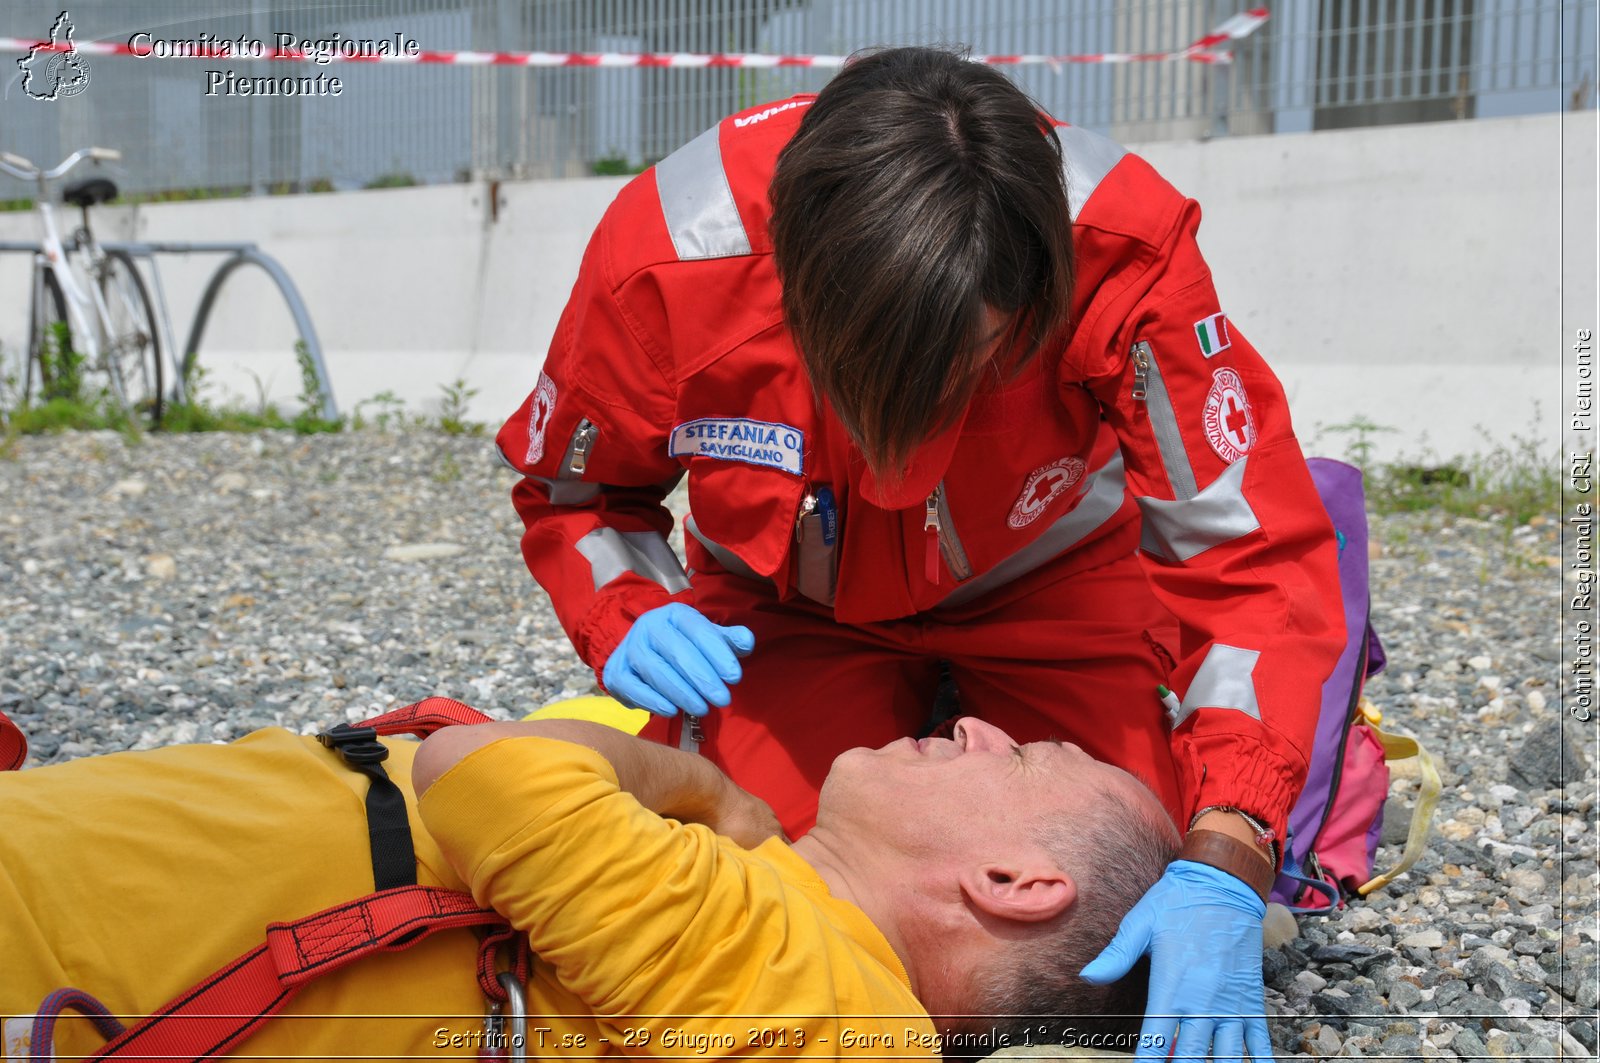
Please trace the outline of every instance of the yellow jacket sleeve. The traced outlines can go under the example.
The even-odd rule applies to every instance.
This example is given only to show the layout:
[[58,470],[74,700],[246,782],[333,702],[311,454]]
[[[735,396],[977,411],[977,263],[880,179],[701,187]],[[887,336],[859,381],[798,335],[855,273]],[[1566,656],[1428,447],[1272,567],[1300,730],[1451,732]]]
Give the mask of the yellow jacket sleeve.
[[[912,993],[904,969],[883,936],[858,908],[832,897],[810,867],[777,839],[748,852],[703,827],[661,818],[621,790],[607,761],[585,747],[549,739],[524,737],[501,740],[471,754],[437,781],[420,800],[421,818],[478,900],[499,910],[527,935],[534,952],[597,1014],[652,1040],[656,1053],[684,1047],[710,1055],[826,1055],[865,1059],[921,1051],[937,1056],[932,1025]],[[840,1046],[865,1030],[894,1034],[892,1044]],[[675,1045],[662,1039],[693,1038]]]

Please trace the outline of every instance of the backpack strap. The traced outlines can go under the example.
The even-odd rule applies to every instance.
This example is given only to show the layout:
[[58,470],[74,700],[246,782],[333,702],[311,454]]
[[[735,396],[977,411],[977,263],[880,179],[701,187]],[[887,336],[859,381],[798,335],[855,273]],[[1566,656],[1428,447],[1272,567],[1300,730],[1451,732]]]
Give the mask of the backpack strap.
[[[290,922],[269,924],[265,942],[219,969],[105,1045],[88,1060],[152,1058],[202,1060],[228,1052],[280,1011],[307,983],[373,953],[401,950],[440,930],[505,923],[494,910],[478,907],[468,894],[429,887],[409,886],[368,895]],[[47,1044],[36,1039],[33,1052],[37,1055]]]
[[1364,896],[1383,887],[1415,864],[1424,851],[1434,812],[1438,804],[1442,788],[1441,780],[1432,757],[1423,746],[1413,738],[1387,733],[1378,728],[1369,716],[1369,728],[1384,748],[1385,758],[1389,762],[1416,757],[1420,771],[1420,788],[1413,811],[1406,841],[1400,860],[1393,866],[1357,888],[1357,894]]
[[4,712],[0,710],[0,771],[19,769],[27,757],[27,741],[20,728]]

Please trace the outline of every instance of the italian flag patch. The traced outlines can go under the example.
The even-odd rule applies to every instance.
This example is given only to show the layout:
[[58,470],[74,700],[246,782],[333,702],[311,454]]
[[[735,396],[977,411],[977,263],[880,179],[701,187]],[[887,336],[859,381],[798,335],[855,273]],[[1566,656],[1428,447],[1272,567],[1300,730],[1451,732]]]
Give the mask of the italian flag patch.
[[1225,314],[1219,313],[1195,323],[1194,328],[1201,351],[1205,357],[1209,358],[1229,348],[1231,343]]

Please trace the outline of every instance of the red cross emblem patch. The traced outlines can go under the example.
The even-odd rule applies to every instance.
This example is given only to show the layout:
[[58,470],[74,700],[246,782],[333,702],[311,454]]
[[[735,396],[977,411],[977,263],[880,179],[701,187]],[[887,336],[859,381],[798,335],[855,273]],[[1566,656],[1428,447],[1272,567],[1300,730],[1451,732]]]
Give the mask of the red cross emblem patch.
[[1077,457],[1067,457],[1033,471],[1028,478],[1008,517],[1007,524],[1014,529],[1026,527],[1039,517],[1054,499],[1081,480],[1086,467],[1084,461]]
[[556,403],[557,391],[554,381],[541,371],[538,385],[529,400],[529,447],[524,464],[533,465],[543,459],[546,431]]
[[1245,455],[1256,441],[1257,431],[1255,419],[1241,378],[1234,369],[1220,368],[1213,373],[1213,382],[1206,399],[1203,414],[1203,425],[1208,441],[1213,449],[1225,462],[1232,463]]

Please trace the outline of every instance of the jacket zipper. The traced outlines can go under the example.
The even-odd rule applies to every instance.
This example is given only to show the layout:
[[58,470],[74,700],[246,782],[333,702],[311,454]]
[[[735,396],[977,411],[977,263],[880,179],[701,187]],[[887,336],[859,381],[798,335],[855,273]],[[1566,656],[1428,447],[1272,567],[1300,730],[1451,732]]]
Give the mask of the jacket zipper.
[[598,432],[598,426],[586,418],[581,418],[570,441],[565,463],[565,471],[569,477],[581,477],[586,468],[589,448]]
[[1181,501],[1194,497],[1197,492],[1192,465],[1189,460],[1169,395],[1165,387],[1159,365],[1148,340],[1133,344],[1130,355],[1134,368],[1134,380],[1131,396],[1134,401],[1144,404],[1163,467],[1172,486],[1175,498]]
[[941,555],[957,582],[965,581],[971,574],[970,563],[954,527],[947,501],[943,495],[944,485],[942,480],[928,497],[925,504],[924,531],[928,533],[925,555],[925,576],[928,582],[937,586],[941,583],[939,562]]
[[1134,383],[1131,397],[1136,401],[1142,402],[1146,401],[1149,374],[1151,366],[1151,348],[1147,342],[1141,341],[1133,346],[1131,354],[1134,367]]

